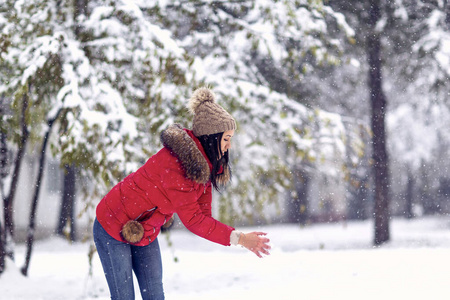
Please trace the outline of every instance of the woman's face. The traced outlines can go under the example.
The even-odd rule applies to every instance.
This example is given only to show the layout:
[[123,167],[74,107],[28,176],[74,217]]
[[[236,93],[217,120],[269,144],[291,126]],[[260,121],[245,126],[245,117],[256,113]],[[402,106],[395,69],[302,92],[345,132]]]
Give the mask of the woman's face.
[[227,150],[231,148],[231,138],[232,138],[234,134],[234,130],[227,130],[229,131],[225,131],[222,137],[221,144],[220,142],[221,151],[221,155],[223,155]]

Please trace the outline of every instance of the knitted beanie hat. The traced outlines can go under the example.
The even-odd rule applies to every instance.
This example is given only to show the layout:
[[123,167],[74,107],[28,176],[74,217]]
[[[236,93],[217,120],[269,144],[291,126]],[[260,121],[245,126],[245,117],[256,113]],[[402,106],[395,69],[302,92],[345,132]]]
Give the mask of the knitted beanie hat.
[[194,116],[192,129],[195,136],[209,135],[236,129],[236,124],[234,119],[228,112],[215,102],[215,95],[213,91],[206,87],[202,87],[194,91],[193,95],[189,100],[188,107],[190,111]]

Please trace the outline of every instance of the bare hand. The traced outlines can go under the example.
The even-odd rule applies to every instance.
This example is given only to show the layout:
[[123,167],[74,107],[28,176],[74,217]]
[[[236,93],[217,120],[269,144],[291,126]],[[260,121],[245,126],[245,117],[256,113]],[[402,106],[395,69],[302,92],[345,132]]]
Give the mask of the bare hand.
[[261,258],[262,257],[261,253],[266,255],[270,254],[268,250],[272,248],[267,244],[271,241],[267,238],[263,237],[261,237],[266,235],[266,233],[262,232],[252,232],[250,233],[244,234],[242,233],[241,235],[238,243],[249,250],[256,254],[257,256]]

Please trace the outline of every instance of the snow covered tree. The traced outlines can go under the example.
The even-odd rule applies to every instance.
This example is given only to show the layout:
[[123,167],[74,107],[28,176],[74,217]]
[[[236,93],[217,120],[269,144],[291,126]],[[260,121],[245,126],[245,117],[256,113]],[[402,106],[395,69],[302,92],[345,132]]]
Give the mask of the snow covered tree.
[[[2,131],[7,133],[8,142],[17,147],[15,162],[8,194],[3,201],[4,211],[6,244],[5,251],[1,254],[14,258],[13,242],[14,232],[13,203],[18,183],[22,160],[27,147],[27,142],[29,138],[32,143],[32,153],[36,143],[42,141],[44,149],[49,137],[51,125],[47,131],[44,126],[47,125],[48,118],[54,118],[49,122],[54,123],[62,111],[59,105],[55,107],[48,95],[58,89],[58,73],[52,74],[57,69],[55,57],[52,52],[43,48],[52,47],[45,38],[36,40],[36,34],[46,32],[45,22],[42,22],[42,15],[33,17],[36,12],[31,9],[21,10],[21,4],[16,2],[8,2],[2,5],[1,25],[4,44],[1,54],[2,64],[4,68],[1,76],[4,83],[0,88],[2,95],[9,105],[8,113],[2,116]],[[29,241],[32,241],[34,233],[34,218],[45,159],[45,150],[42,149],[41,160],[37,177],[36,190],[32,204],[30,219]],[[42,84],[51,78],[56,80],[48,85]],[[19,15],[24,13],[23,20]]]
[[[418,206],[423,206],[425,211],[436,212],[438,207],[445,210],[445,203],[433,199],[438,198],[441,185],[448,173],[448,164],[444,158],[448,154],[445,149],[449,143],[447,131],[449,118],[448,111],[448,83],[448,58],[448,27],[446,22],[448,14],[448,1],[405,1],[382,1],[383,12],[376,28],[382,31],[381,38],[384,82],[383,87],[389,100],[387,119],[388,142],[392,166],[391,170],[392,174],[391,186],[393,190],[391,208],[396,214],[410,214],[405,207],[411,207],[408,202],[417,201]],[[367,20],[369,10],[365,6],[368,2],[354,1],[339,1],[330,3],[334,9],[343,13],[355,32],[356,47],[346,48],[346,53],[354,55],[362,64],[362,71],[367,68],[359,49],[363,48],[364,38],[367,34]],[[427,189],[427,197],[418,196],[414,199],[407,200],[407,195],[419,195],[423,189]],[[361,92],[354,91],[356,95],[361,95]],[[346,106],[353,107],[349,101]],[[415,193],[408,192],[411,188]],[[426,179],[423,174],[428,174]],[[425,170],[435,170],[430,172]]]
[[358,28],[355,35],[356,43],[359,49],[363,49],[367,57],[367,88],[369,92],[368,102],[370,103],[370,118],[372,134],[372,165],[374,184],[374,193],[375,201],[374,205],[375,231],[374,244],[379,245],[389,240],[390,197],[390,193],[389,189],[390,185],[386,130],[385,125],[385,119],[387,112],[387,99],[382,81],[383,75],[382,60],[383,56],[382,49],[382,42],[386,35],[385,29],[387,10],[388,7],[385,1],[377,1],[376,0],[363,2],[359,1],[340,1],[333,3],[333,7],[339,11],[344,13],[349,22],[354,28]]
[[[404,179],[407,192],[409,182],[415,182],[411,188],[418,194],[420,190],[427,189],[427,197],[416,197],[416,199],[406,199],[406,203],[413,202],[422,207],[425,213],[435,213],[442,209],[448,210],[447,202],[439,203],[441,184],[448,176],[449,165],[447,160],[450,137],[447,130],[450,120],[448,96],[450,92],[448,81],[450,77],[449,49],[450,41],[450,32],[448,26],[448,1],[403,1],[394,7],[395,21],[402,34],[400,42],[390,56],[390,63],[396,63],[399,67],[391,69],[393,83],[389,88],[397,101],[389,116],[389,127],[392,132],[396,132],[397,138],[392,140],[391,149],[394,159],[402,172],[397,172],[397,176]],[[427,179],[423,175],[425,170],[434,170],[426,173]]]
[[[0,93],[10,100],[11,111],[23,119],[34,141],[44,140],[42,134],[47,120],[58,111],[63,111],[59,120],[59,137],[49,141],[54,154],[60,156],[63,163],[75,163],[84,167],[83,171],[89,178],[94,179],[91,192],[92,198],[104,192],[109,183],[116,181],[123,173],[131,170],[126,163],[132,154],[137,157],[145,151],[145,144],[156,146],[144,132],[146,124],[156,124],[143,120],[138,125],[138,114],[148,110],[149,102],[155,102],[177,85],[184,83],[183,73],[188,66],[182,50],[173,43],[168,32],[161,30],[144,19],[135,6],[123,3],[116,6],[112,3],[94,7],[89,18],[81,14],[76,21],[72,18],[73,4],[56,1],[40,1],[20,2],[13,1],[2,4],[1,24],[2,34],[2,47],[1,58],[6,68],[2,69],[2,82]],[[7,126],[14,129],[14,123],[2,123],[2,130],[10,132]],[[158,118],[165,119],[161,113],[154,112]],[[25,149],[24,145],[16,143],[21,151]],[[174,76],[169,80],[165,80],[170,74]],[[74,27],[80,30],[76,35]],[[10,119],[15,120],[14,114]]]

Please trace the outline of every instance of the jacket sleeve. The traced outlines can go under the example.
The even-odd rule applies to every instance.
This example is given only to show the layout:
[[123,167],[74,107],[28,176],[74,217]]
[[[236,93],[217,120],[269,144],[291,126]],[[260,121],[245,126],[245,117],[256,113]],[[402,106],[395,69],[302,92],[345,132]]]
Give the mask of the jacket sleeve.
[[[199,186],[202,190],[202,196],[198,196],[199,191],[194,188],[194,183],[186,179],[180,172],[167,172],[172,174],[163,179],[163,185],[168,196],[176,212],[184,226],[193,233],[210,241],[227,246],[230,246],[230,236],[234,228],[218,221],[211,217],[210,213],[211,211],[211,188],[207,189],[203,196],[203,186]],[[203,211],[201,207],[203,205]]]

